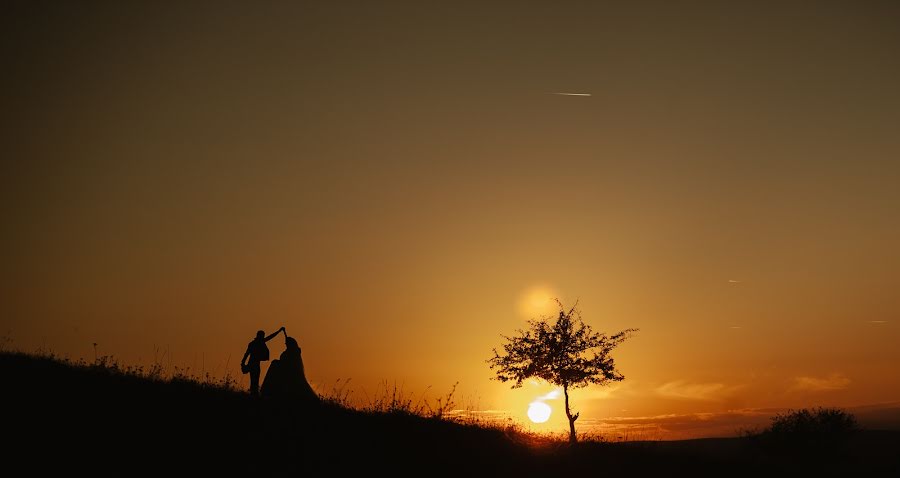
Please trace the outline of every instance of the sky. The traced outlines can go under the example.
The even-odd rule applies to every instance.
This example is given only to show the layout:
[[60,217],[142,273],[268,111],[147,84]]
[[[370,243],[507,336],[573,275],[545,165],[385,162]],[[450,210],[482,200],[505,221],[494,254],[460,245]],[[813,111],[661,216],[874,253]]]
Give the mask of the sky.
[[[584,423],[660,423],[682,416],[719,425],[679,434],[664,425],[654,431],[662,437],[724,434],[734,416],[756,416],[766,410],[817,405],[855,407],[900,402],[900,293],[900,187],[900,10],[894,2],[292,2],[28,2],[6,4],[2,21],[2,105],[0,331],[15,347],[93,359],[95,352],[138,365],[159,360],[204,371],[239,375],[238,361],[258,328],[271,332],[283,325],[302,345],[308,379],[322,392],[349,378],[355,394],[369,398],[387,383],[414,394],[440,396],[457,383],[458,406],[507,415],[526,424],[527,404],[554,391],[540,382],[515,390],[494,380],[485,360],[528,319],[553,312],[549,298],[579,304],[586,323],[600,332],[641,329],[613,353],[625,382],[575,391],[571,398]],[[544,429],[566,431],[560,401],[549,399],[553,414]]]

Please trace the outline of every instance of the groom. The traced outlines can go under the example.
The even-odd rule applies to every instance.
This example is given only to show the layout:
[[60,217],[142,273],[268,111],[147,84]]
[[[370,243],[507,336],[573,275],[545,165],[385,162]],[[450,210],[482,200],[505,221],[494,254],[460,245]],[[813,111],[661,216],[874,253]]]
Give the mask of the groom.
[[283,326],[279,329],[267,337],[262,329],[258,331],[254,340],[249,343],[241,362],[241,367],[242,373],[250,373],[250,394],[257,397],[259,393],[259,380],[261,372],[260,363],[269,360],[269,350],[265,343],[273,338],[281,332],[285,332],[286,336],[286,330]]

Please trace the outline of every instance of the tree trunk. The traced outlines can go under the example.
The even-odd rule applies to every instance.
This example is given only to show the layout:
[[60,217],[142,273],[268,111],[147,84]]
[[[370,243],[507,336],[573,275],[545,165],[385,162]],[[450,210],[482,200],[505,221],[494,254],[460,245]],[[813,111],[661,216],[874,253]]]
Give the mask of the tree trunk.
[[577,442],[577,438],[575,428],[575,422],[580,415],[577,413],[573,415],[571,412],[569,404],[569,397],[567,387],[566,385],[563,386],[565,398],[565,411],[569,422],[570,432],[569,441],[573,444]]

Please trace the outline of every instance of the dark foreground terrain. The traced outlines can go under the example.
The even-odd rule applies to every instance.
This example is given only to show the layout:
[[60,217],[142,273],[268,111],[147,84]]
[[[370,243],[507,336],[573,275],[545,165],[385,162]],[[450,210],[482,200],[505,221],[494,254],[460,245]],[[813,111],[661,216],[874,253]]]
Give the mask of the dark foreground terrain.
[[371,476],[579,476],[758,476],[763,474],[895,476],[900,468],[900,432],[860,431],[839,448],[818,451],[766,450],[743,438],[667,442],[585,443],[574,446],[530,439],[527,435],[399,413],[364,413],[329,404],[303,408],[253,399],[246,394],[186,380],[155,380],[94,365],[74,365],[47,358],[15,353],[0,353],[0,370],[3,380],[3,475],[138,476],[346,476],[361,473]]

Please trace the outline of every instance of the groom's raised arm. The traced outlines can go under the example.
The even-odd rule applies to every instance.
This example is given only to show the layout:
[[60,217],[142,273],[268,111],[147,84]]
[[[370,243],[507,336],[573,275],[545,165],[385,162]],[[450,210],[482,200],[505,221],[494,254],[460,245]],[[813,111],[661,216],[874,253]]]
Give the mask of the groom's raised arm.
[[270,340],[276,336],[280,333],[286,328],[282,327],[281,328],[269,335],[270,336],[265,337],[264,341],[266,341],[266,342]]

